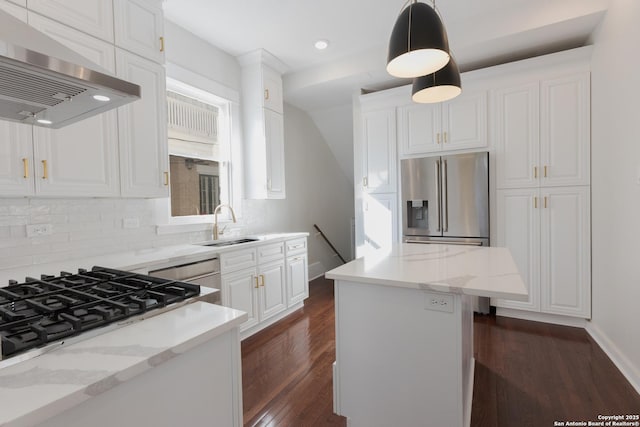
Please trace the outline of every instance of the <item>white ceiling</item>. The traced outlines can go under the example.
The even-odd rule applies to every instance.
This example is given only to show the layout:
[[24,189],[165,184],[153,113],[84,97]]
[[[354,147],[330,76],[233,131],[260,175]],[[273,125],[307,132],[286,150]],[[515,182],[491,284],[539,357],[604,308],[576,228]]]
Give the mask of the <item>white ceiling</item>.
[[[351,115],[338,114],[360,88],[376,89],[408,83],[391,77],[385,72],[388,37],[405,0],[164,0],[166,18],[221,49],[235,56],[260,48],[265,49],[289,66],[283,78],[285,101],[308,112],[318,125],[336,156],[348,165],[351,158],[350,147],[344,147],[343,141],[335,141],[336,133],[330,126],[345,130],[351,121]],[[583,45],[601,20],[609,0],[437,0],[436,5],[446,26],[451,48],[462,71],[470,70]],[[318,51],[312,46],[317,39],[328,39],[331,45],[324,51]]]

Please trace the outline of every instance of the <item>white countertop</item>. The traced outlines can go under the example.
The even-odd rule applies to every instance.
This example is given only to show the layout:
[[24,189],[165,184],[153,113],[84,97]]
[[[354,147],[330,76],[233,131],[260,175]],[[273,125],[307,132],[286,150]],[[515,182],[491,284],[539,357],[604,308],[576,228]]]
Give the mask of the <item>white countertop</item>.
[[[152,248],[141,250],[110,254],[95,256],[88,258],[71,259],[59,262],[26,266],[9,269],[0,270],[0,287],[7,286],[10,279],[22,282],[27,276],[39,279],[41,274],[58,276],[61,271],[76,272],[78,268],[89,269],[94,266],[98,266],[128,271],[143,270],[143,275],[150,270],[159,269],[180,264],[194,262],[217,257],[218,254],[230,251],[252,247],[267,242],[277,242],[299,237],[305,237],[309,234],[305,232],[285,233],[244,236],[259,239],[255,242],[251,242],[230,246],[214,247],[204,246],[200,244],[184,244]],[[234,240],[242,237],[237,237],[229,240]]]
[[[161,364],[167,360],[221,334],[245,322],[248,315],[242,311],[198,301],[117,329],[57,348],[34,358],[0,369],[0,427],[34,425]],[[212,247],[195,244],[182,244],[50,263],[0,270],[0,287],[7,286],[10,278],[21,282],[27,276],[39,278],[41,274],[58,276],[61,271],[76,272],[78,268],[89,268],[97,266],[144,273],[152,270],[214,258],[225,252],[250,248],[266,243],[277,242],[308,236],[307,232],[256,235],[257,241],[230,246]]]
[[526,300],[528,292],[509,250],[505,248],[456,245],[424,244],[412,244],[402,243],[394,246],[390,252],[378,252],[370,256],[357,259],[327,272],[325,276],[331,279],[416,289],[420,289],[479,296],[518,300]]
[[0,427],[33,425],[62,412],[164,363],[169,360],[243,323],[248,318],[246,313],[226,307],[200,302],[195,302],[163,314],[56,350],[0,370]]

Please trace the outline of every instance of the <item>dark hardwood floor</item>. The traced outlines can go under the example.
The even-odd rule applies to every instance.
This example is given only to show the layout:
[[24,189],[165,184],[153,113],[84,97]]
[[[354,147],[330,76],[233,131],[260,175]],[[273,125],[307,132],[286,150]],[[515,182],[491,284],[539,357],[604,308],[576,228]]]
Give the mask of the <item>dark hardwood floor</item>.
[[[584,330],[580,329],[492,316],[476,316],[475,321],[475,381],[471,427],[540,427],[553,426],[555,421],[596,421],[598,415],[640,414],[640,397],[603,352]],[[332,364],[335,358],[333,282],[321,278],[310,282],[310,296],[304,307],[274,325],[243,341],[242,346],[244,426],[346,426],[345,419],[332,413]]]

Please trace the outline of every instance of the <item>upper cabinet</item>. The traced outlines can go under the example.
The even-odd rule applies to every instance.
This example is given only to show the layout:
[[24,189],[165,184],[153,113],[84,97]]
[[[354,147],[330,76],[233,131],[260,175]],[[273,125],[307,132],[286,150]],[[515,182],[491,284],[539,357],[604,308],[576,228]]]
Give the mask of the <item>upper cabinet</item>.
[[141,99],[118,109],[120,160],[121,194],[128,197],[166,197],[169,193],[169,176],[166,107],[165,71],[163,66],[117,48],[116,57],[117,75],[142,87],[143,91]]
[[0,121],[0,195],[7,196],[26,196],[33,195],[35,190],[33,173],[33,156],[32,133],[32,126],[6,121]]
[[281,74],[285,68],[279,60],[264,50],[259,50],[239,57],[239,61],[242,67],[242,106],[244,130],[245,176],[245,197],[251,199],[282,199],[286,198],[285,183],[284,125],[282,83]]
[[541,178],[544,186],[590,185],[590,75],[587,71],[578,74],[552,79],[546,79],[541,82],[540,153],[540,165],[542,169]]
[[[34,163],[41,169],[40,178],[35,181],[37,194],[51,196],[80,196],[90,194],[94,197],[115,196],[119,194],[118,184],[117,133],[117,117],[115,111],[109,111],[62,128],[53,130],[42,127],[33,127],[34,154]],[[115,73],[115,51],[113,45],[51,20],[29,11],[29,24],[109,71]]]
[[364,191],[368,193],[391,193],[397,191],[396,129],[396,121],[395,108],[387,108],[382,110],[362,111],[362,146],[359,154],[362,164],[362,173],[361,184]]
[[112,43],[114,42],[113,12],[113,4],[111,0],[28,0],[27,5],[28,9],[42,15],[93,36]]
[[412,104],[404,106],[398,108],[398,135],[401,157],[406,157],[439,151],[443,151],[483,147],[487,146],[487,90],[472,90],[464,90],[460,96],[448,102],[433,104]]
[[151,0],[114,0],[114,6],[115,42],[117,46],[144,57],[158,63],[164,63],[165,48],[163,12],[160,6]]
[[493,94],[495,104],[495,129],[497,165],[497,188],[515,188],[547,186],[590,185],[589,175],[590,149],[589,72],[581,72],[564,76],[525,83],[495,90]]

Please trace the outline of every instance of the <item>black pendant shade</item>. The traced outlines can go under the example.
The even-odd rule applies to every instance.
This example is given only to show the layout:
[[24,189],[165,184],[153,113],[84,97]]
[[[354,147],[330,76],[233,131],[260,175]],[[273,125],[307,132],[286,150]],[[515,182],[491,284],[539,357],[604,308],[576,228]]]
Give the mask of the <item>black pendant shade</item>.
[[451,57],[449,63],[443,68],[433,73],[415,78],[414,77],[412,91],[412,101],[419,103],[433,103],[446,101],[454,98],[461,93],[461,80],[459,71],[455,60]]
[[432,73],[445,66],[449,61],[449,49],[448,40],[445,28],[436,11],[425,3],[414,2],[414,0],[400,14],[393,28],[389,44],[387,70],[392,76],[403,78],[412,78]]

